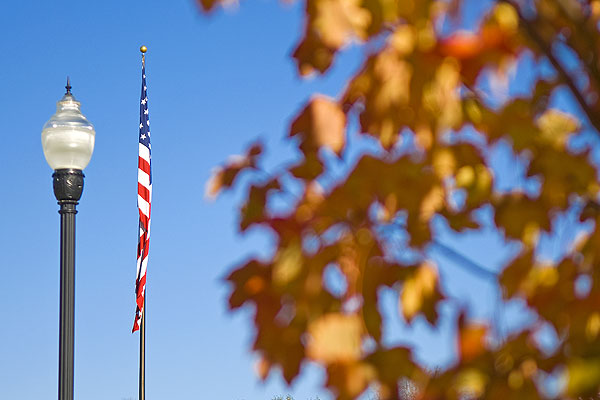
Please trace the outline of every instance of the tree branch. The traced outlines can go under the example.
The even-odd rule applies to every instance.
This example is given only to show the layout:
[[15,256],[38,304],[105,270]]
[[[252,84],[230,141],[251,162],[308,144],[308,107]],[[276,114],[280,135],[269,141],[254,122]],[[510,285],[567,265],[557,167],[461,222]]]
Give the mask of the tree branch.
[[463,267],[476,274],[484,278],[489,279],[496,279],[498,274],[490,270],[473,261],[462,254],[453,249],[446,245],[436,240],[432,240],[432,244],[448,257],[452,258],[458,261],[457,265]]
[[600,118],[593,111],[588,104],[570,76],[559,61],[554,55],[550,44],[546,43],[540,35],[534,28],[532,22],[524,17],[518,5],[511,0],[498,0],[508,4],[515,8],[523,27],[527,34],[540,49],[548,58],[551,63],[560,76],[561,80],[568,86],[570,90],[589,120],[596,130],[596,134],[600,136]]

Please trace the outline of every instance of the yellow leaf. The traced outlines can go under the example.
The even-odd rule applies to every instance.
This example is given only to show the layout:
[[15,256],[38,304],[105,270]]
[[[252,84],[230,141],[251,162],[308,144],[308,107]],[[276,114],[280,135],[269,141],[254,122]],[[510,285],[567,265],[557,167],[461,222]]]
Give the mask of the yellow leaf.
[[362,327],[360,318],[356,315],[347,315],[336,313],[331,313],[322,316],[309,324],[308,331],[310,338],[307,347],[307,355],[312,359],[327,364],[338,362],[347,362],[359,359],[361,355],[361,346],[360,348]]
[[362,39],[366,39],[366,29],[371,19],[370,13],[365,9],[360,6],[361,0],[315,0],[317,12],[314,21],[314,27],[320,33],[321,39],[325,45],[334,48],[342,47],[348,40],[354,37]]
[[440,186],[434,186],[429,192],[423,199],[420,206],[420,211],[419,218],[423,221],[429,221],[434,214],[441,209],[444,203],[445,195],[444,189]]
[[408,55],[413,51],[415,44],[415,36],[414,27],[407,25],[401,25],[390,37],[390,43],[393,48],[397,51],[399,55],[404,56]]
[[459,169],[456,175],[456,183],[458,187],[467,187],[472,185],[475,179],[475,172],[473,167],[468,165]]
[[592,393],[595,395],[598,391],[600,379],[600,359],[594,358],[590,359],[572,358],[568,360],[567,369],[568,382],[567,387],[567,393],[580,395],[586,393]]
[[430,84],[426,85],[423,94],[423,106],[427,110],[437,119],[437,124],[438,132],[448,128],[452,128],[458,126],[462,119],[462,105],[459,98],[458,87],[460,80],[459,70],[460,66],[456,60],[452,58],[446,58],[436,71],[435,78]]
[[600,313],[594,311],[588,318],[586,326],[586,335],[587,339],[591,342],[591,341],[595,340],[600,332]]
[[437,176],[441,179],[451,176],[454,172],[456,168],[457,164],[454,154],[451,149],[447,148],[439,148],[435,150],[433,155],[432,164],[435,172]]
[[495,8],[493,13],[496,21],[501,28],[505,31],[510,32],[515,32],[518,28],[519,22],[518,15],[516,11],[512,5],[504,3],[499,3]]
[[275,258],[272,277],[274,285],[283,286],[294,280],[299,274],[302,268],[302,250],[299,242],[295,241],[291,243],[291,244],[279,251]]
[[599,0],[595,0],[591,2],[591,7],[590,5],[592,15],[596,18],[600,18],[600,2]]
[[576,132],[579,128],[579,124],[577,120],[569,114],[556,110],[548,110],[540,116],[536,122],[541,132],[541,138],[558,149],[564,149],[569,136]]
[[436,268],[433,264],[425,261],[416,271],[413,275],[404,282],[400,298],[400,305],[404,318],[409,322],[420,312],[424,312],[428,320],[432,323],[435,319],[435,303],[440,297],[436,287],[438,276]]
[[413,72],[410,64],[398,58],[397,54],[390,51],[380,53],[375,61],[374,66],[374,73],[381,80],[381,85],[373,100],[375,110],[385,110],[392,106],[400,106],[408,104],[410,92],[405,89],[409,87],[411,78]]
[[485,166],[480,164],[475,167],[477,176],[477,180],[476,189],[481,193],[488,193],[491,189],[493,177],[491,171]]
[[476,368],[467,368],[457,374],[454,389],[461,399],[464,395],[467,398],[479,398],[485,393],[485,388],[488,382],[488,377]]

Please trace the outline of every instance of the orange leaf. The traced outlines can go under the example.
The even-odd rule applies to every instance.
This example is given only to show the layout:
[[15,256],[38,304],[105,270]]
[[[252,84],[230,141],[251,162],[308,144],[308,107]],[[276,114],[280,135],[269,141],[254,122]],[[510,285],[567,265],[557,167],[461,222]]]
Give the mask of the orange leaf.
[[451,56],[460,59],[472,58],[479,54],[483,50],[484,46],[483,38],[475,33],[466,31],[459,31],[440,42],[440,53],[447,56]]
[[331,99],[323,96],[314,97],[291,125],[290,136],[301,136],[301,141],[300,148],[305,152],[313,152],[322,147],[327,147],[340,156],[345,144],[345,134],[346,116],[338,104]]
[[366,36],[366,29],[371,19],[370,13],[365,9],[360,7],[361,1],[357,0],[319,0],[314,2],[316,5],[316,9],[314,21],[314,27],[320,34],[320,36],[326,46],[333,48],[340,48],[351,38],[356,37],[364,39]]
[[[459,352],[462,362],[468,362],[474,359],[478,356],[486,351],[485,344],[485,338],[487,331],[487,327],[480,324],[470,324],[466,326],[460,326],[463,323],[459,322],[459,333],[458,337],[459,343],[458,342]],[[461,320],[465,318],[461,315]]]
[[361,337],[362,327],[360,319],[357,315],[346,315],[335,313],[331,313],[323,316],[309,324],[308,331],[311,337],[307,347],[307,354],[311,359],[322,362],[326,364],[337,362],[346,362],[359,359],[361,354]]
[[240,173],[247,168],[255,168],[258,158],[262,153],[262,145],[259,143],[254,143],[243,156],[231,156],[225,164],[225,165],[214,169],[205,187],[205,196],[210,199],[214,199],[218,195],[221,190],[230,188]]

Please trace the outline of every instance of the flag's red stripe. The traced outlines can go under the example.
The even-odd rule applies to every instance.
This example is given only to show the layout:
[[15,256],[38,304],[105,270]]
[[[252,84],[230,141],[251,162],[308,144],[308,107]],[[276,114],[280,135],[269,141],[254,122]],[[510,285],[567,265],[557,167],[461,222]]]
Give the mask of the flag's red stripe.
[[147,216],[139,209],[139,215],[140,223],[141,223],[144,230],[146,231],[148,230],[149,222],[149,217]]
[[137,299],[136,297],[138,307],[141,308],[143,307],[144,292],[146,281],[146,275],[143,275],[140,279],[138,287],[138,292]]
[[145,249],[145,253],[147,256],[148,251],[147,251],[149,243],[148,239],[147,239],[144,234],[143,236],[141,236],[139,241],[138,244],[137,250],[138,260],[141,255],[142,251],[142,249]]
[[148,161],[141,157],[138,157],[138,168],[140,169],[149,175],[150,175],[150,165]]
[[[140,308],[143,307],[143,299],[144,291],[146,280],[146,275],[143,275],[140,279],[138,285],[138,291],[137,289],[136,299]],[[139,300],[142,299],[142,302],[140,307]]]
[[149,203],[150,201],[150,191],[144,186],[140,183],[138,183],[138,195],[140,195],[145,201]]

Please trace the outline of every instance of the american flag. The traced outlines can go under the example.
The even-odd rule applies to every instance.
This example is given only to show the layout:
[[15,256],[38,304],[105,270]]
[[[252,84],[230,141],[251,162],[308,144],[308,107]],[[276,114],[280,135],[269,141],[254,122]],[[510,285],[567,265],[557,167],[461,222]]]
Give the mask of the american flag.
[[139,237],[137,249],[137,270],[135,290],[136,294],[136,310],[134,323],[132,333],[139,329],[143,318],[146,281],[146,275],[148,259],[148,253],[150,233],[150,223],[152,188],[151,161],[150,127],[148,112],[148,103],[145,68],[145,61],[143,57],[142,68],[142,85],[140,107],[139,146],[138,169],[138,193],[139,227]]

